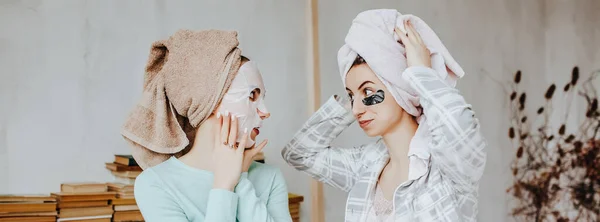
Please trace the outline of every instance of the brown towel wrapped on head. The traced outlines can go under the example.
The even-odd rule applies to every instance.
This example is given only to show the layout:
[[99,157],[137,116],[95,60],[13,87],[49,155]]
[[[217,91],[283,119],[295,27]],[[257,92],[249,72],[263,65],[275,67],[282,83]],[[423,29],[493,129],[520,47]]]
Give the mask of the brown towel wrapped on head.
[[144,169],[155,165],[164,161],[173,155],[180,156],[193,138],[195,129],[204,122],[218,105],[225,94],[236,74],[241,64],[240,58],[241,52],[238,46],[237,32],[216,30],[198,31],[180,30],[168,39],[156,42],[152,45],[144,79],[144,90],[140,101],[130,114],[126,121],[121,134],[133,147],[132,153],[137,163]]

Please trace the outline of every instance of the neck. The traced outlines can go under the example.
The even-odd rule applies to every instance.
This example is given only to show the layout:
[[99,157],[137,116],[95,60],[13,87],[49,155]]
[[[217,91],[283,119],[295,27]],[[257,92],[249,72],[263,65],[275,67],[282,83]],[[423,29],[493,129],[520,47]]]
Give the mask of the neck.
[[199,126],[196,133],[195,131],[195,136],[192,147],[189,152],[179,158],[183,163],[191,167],[204,170],[213,171],[212,167],[211,169],[213,158],[212,160],[212,155],[215,142],[215,129],[218,125],[216,123],[217,119],[212,116],[204,122],[200,127]]
[[389,164],[394,168],[399,169],[403,169],[408,170],[408,154],[410,143],[417,130],[418,126],[417,122],[408,113],[404,113],[399,123],[384,134],[382,136],[383,140],[385,144],[388,149],[390,156],[390,160]]

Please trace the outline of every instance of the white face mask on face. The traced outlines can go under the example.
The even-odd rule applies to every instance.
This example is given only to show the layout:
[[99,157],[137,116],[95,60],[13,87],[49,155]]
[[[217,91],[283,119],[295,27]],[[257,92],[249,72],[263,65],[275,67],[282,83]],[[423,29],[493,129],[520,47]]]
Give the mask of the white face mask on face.
[[[241,66],[228,91],[223,98],[220,106],[217,111],[223,115],[227,112],[234,116],[238,117],[238,131],[237,142],[240,142],[244,133],[244,129],[248,129],[248,134],[250,134],[254,128],[262,127],[262,120],[258,113],[259,109],[261,113],[269,113],[264,103],[264,98],[266,91],[263,83],[261,74],[255,64],[251,61],[247,61]],[[246,148],[253,146],[256,142],[250,138],[248,138]],[[252,98],[252,90],[258,89],[260,93],[257,98]]]

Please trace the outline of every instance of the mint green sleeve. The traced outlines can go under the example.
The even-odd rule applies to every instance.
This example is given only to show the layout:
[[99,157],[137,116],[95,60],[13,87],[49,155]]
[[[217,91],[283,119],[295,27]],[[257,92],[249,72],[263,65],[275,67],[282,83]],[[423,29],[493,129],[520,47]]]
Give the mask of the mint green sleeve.
[[209,197],[206,211],[205,222],[236,222],[236,216],[238,200],[238,195],[233,192],[227,190],[219,189],[212,189],[209,194]]
[[[182,206],[161,186],[159,178],[155,173],[148,169],[148,171],[137,177],[134,188],[134,193],[137,204],[143,216],[145,221],[150,222],[158,221],[182,222],[186,222],[190,221],[185,214],[182,208],[187,207],[196,207],[194,206]],[[194,222],[236,222],[236,215],[238,198],[237,194],[226,190],[212,189],[209,194],[205,218],[195,218]]]
[[272,184],[268,199],[266,203],[262,201],[256,196],[256,192],[254,187],[250,180],[248,180],[248,173],[246,172],[242,174],[239,182],[234,191],[239,195],[238,209],[238,213],[237,217],[239,222],[290,222],[292,221],[289,210],[289,204],[287,187],[282,174],[279,170],[277,170],[272,179]]

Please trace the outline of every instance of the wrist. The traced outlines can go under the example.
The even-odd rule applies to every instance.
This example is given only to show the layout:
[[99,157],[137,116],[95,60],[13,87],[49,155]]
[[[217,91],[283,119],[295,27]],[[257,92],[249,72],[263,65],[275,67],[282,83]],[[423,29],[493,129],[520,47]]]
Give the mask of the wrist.
[[418,73],[434,71],[433,68],[421,65],[413,65],[404,70],[403,75],[405,75],[405,73]]
[[224,190],[231,191],[233,192],[235,185],[235,184],[221,182],[215,181],[213,184],[213,188],[216,189],[220,189]]
[[254,158],[246,160],[245,160],[240,176],[244,175],[243,174],[248,172],[249,170],[249,169],[254,161]]
[[430,64],[422,63],[418,63],[416,64],[412,64],[407,67],[408,68],[420,67],[423,68],[432,68],[432,65]]

